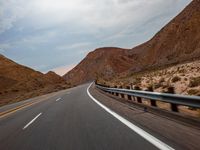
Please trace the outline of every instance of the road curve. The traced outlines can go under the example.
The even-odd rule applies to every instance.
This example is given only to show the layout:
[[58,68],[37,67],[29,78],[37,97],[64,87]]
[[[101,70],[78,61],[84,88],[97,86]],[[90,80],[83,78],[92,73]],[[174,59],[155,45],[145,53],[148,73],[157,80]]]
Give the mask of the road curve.
[[0,118],[0,149],[5,150],[130,150],[134,149],[143,150],[153,150],[158,148],[138,134],[129,128],[127,126],[94,102],[88,94],[87,91],[89,83],[75,88],[69,89],[64,92],[59,92],[54,96],[46,100],[26,108],[20,110],[7,116]]

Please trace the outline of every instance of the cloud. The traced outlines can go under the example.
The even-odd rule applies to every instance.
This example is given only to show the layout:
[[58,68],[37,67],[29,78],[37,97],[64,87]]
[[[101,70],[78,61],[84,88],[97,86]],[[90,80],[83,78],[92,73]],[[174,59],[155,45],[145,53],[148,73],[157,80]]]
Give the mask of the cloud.
[[58,50],[74,49],[83,49],[91,45],[91,43],[87,42],[80,42],[81,43],[66,44],[68,45],[63,44],[65,45],[61,45],[56,48]]
[[19,1],[13,0],[1,0],[0,3],[0,33],[5,32],[7,30],[8,30],[13,27],[13,25],[16,21],[24,16],[26,11],[26,7],[23,7],[22,3],[23,5],[24,1],[22,0],[17,0]]
[[12,46],[10,44],[6,43],[0,43],[0,46],[1,52],[5,52],[6,50],[7,49],[8,49]]
[[127,48],[131,48],[149,39],[184,8],[192,0],[119,0],[27,0],[0,0],[0,48],[4,50],[3,53],[10,57],[15,59],[21,63],[31,66],[44,66],[42,67],[35,67],[42,71],[60,66],[64,66],[78,63],[86,54],[86,53],[99,47],[110,46],[114,46]]
[[6,51],[0,48],[0,53],[2,53]]
[[[22,18],[24,18],[29,21],[29,23],[34,28],[38,29],[50,27],[61,26],[65,25],[69,23],[75,26],[80,26],[83,28],[89,28],[92,33],[100,32],[104,29],[114,29],[118,30],[117,28],[123,27],[128,25],[137,26],[142,22],[156,16],[157,14],[169,12],[169,9],[173,8],[172,5],[178,5],[183,2],[180,0],[156,0],[152,1],[146,0],[91,0],[42,0],[31,0],[27,2],[26,0],[2,0],[1,12],[3,12],[1,16],[1,26],[0,31],[4,31],[12,27],[15,22]],[[10,15],[6,15],[8,11]]]

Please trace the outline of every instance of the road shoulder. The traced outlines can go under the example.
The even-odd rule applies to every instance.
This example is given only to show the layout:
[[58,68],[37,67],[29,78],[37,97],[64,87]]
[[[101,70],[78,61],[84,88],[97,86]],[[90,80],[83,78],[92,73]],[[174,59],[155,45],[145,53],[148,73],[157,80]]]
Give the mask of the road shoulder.
[[149,133],[170,145],[176,149],[198,149],[200,146],[200,129],[196,128],[192,128],[192,126],[190,126],[176,122],[168,118],[148,112],[146,112],[142,109],[137,107],[133,107],[116,100],[97,90],[93,85],[90,89],[90,94],[103,104],[130,121],[134,124],[143,129]]

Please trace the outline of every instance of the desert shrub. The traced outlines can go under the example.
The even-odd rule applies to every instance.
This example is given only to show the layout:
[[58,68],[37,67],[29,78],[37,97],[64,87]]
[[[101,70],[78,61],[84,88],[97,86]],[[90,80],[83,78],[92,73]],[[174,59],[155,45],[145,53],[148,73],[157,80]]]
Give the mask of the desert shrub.
[[137,85],[135,84],[140,84],[141,82],[141,78],[137,77],[138,78],[134,78],[132,81],[132,84]]
[[162,76],[162,78],[160,78],[159,83],[161,83],[165,82],[165,80]]
[[187,81],[189,79],[185,78],[184,77],[184,81]]
[[181,76],[185,76],[185,74],[183,73],[181,74],[179,75]]
[[162,86],[163,90],[164,88],[168,88],[170,86],[167,84],[163,84]]
[[146,83],[150,83],[149,79],[148,81],[147,79]]
[[164,92],[167,93],[175,94],[175,88],[172,86],[168,86],[166,91]]
[[185,73],[187,71],[183,69],[181,69],[177,72],[181,73]]
[[153,85],[148,85],[147,90],[148,91],[153,91]]
[[200,76],[198,77],[194,77],[190,78],[189,88],[190,87],[196,87],[200,85]]
[[134,88],[134,90],[141,90],[141,89],[137,84]]
[[153,89],[157,89],[161,87],[162,87],[162,83],[158,82],[160,83],[154,83],[153,87],[155,88]]
[[174,77],[173,77],[171,81],[174,83],[180,81],[182,79],[180,77],[176,76]]
[[195,95],[199,94],[200,90],[195,89],[191,89],[186,92],[190,95]]

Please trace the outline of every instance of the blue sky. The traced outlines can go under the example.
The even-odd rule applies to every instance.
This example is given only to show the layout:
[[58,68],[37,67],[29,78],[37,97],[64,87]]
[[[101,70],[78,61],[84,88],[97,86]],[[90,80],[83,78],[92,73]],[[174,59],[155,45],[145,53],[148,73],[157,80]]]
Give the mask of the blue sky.
[[53,70],[59,74],[66,72],[83,59],[88,53],[96,48],[101,47],[110,46],[114,47],[131,48],[148,40],[167,23],[174,17],[187,5],[192,1],[190,0],[118,0],[27,0],[0,0],[0,53],[10,58],[19,63],[43,72]]

